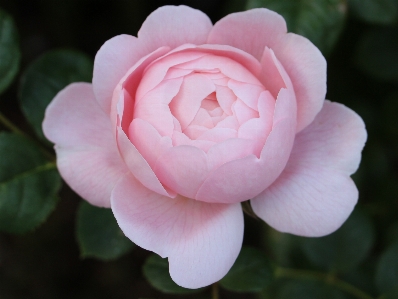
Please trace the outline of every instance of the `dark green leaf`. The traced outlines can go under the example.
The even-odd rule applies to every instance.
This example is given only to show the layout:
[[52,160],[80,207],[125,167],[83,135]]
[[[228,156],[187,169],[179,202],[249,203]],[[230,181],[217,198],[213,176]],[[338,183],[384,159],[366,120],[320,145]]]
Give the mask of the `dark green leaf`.
[[339,230],[332,234],[321,238],[303,238],[301,243],[303,251],[309,260],[315,265],[327,270],[343,273],[351,270],[358,266],[367,256],[374,241],[374,228],[368,216],[358,211],[354,211],[347,221],[343,225]]
[[17,30],[13,21],[10,15],[5,12],[4,10],[0,9],[0,94],[7,88],[14,78],[19,68],[20,58],[20,52],[19,47]]
[[368,22],[384,24],[389,24],[395,22],[397,18],[398,14],[398,1],[394,0],[348,0],[349,7],[353,12],[357,16],[362,19]]
[[380,292],[384,293],[389,292],[398,287],[398,240],[386,250],[381,256],[377,266],[376,275],[376,284]]
[[228,290],[238,292],[259,292],[269,285],[273,278],[274,269],[266,255],[261,251],[254,248],[247,247],[243,247],[235,263],[226,276],[220,280],[220,285]]
[[356,61],[359,67],[368,74],[380,79],[398,82],[398,28],[392,27],[390,28],[380,28],[371,30],[365,33],[359,42],[359,43],[356,55]]
[[87,82],[91,82],[93,66],[92,60],[82,53],[70,50],[55,50],[45,54],[32,63],[23,74],[21,81],[19,92],[19,98],[21,107],[24,114],[27,119],[32,126],[35,132],[42,140],[47,140],[44,136],[41,128],[45,110],[48,105],[57,93],[70,83],[82,81]]
[[277,12],[285,18],[289,31],[306,37],[310,40],[326,55],[330,53],[343,27],[346,13],[346,2],[343,0],[287,0],[283,1],[279,0],[248,0],[247,9],[259,7],[264,7]]
[[262,298],[265,299],[331,299],[343,299],[347,298],[344,293],[330,286],[320,282],[300,280],[280,280],[264,291]]
[[196,293],[201,291],[204,289],[188,289],[178,286],[171,278],[169,272],[169,268],[167,259],[163,259],[159,256],[153,253],[146,261],[143,267],[143,271],[144,275],[150,284],[156,289],[164,293],[171,294],[183,294]]
[[93,206],[84,201],[80,204],[77,219],[77,236],[81,254],[84,257],[94,257],[103,260],[108,260],[115,259],[126,253],[132,249],[134,245],[123,233],[119,227],[113,214],[111,209],[101,208]]
[[61,184],[61,180],[54,163],[47,161],[43,154],[34,143],[21,136],[8,133],[0,133],[0,230],[13,233],[23,233],[35,228],[45,220],[54,209],[58,200],[57,193]]

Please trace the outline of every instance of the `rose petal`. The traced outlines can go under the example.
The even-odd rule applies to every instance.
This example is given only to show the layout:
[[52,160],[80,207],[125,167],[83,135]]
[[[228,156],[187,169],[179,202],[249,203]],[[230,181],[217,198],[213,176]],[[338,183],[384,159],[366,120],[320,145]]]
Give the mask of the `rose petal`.
[[218,102],[220,106],[227,115],[232,115],[232,111],[231,109],[232,105],[237,99],[236,95],[233,92],[229,87],[216,85],[216,93]]
[[216,144],[211,147],[207,153],[208,162],[209,170],[211,171],[228,162],[235,160],[240,159],[253,154],[255,146],[255,142],[252,140],[247,140],[239,138],[232,138]]
[[145,188],[132,177],[127,177],[118,183],[112,194],[112,209],[116,219],[124,234],[140,247],[153,251],[163,257],[168,257],[171,277],[179,285],[188,288],[197,288],[206,286],[219,280],[228,272],[238,256],[243,241],[243,215],[240,204],[225,205],[221,204],[210,204],[199,202],[179,196],[174,199],[163,197]]
[[134,113],[134,118],[139,118],[145,120],[155,127],[158,132],[163,136],[172,136],[174,129],[174,122],[172,112],[170,111],[169,104],[180,92],[183,85],[183,78],[177,78],[164,81],[155,88],[146,94],[138,103],[136,102]]
[[236,100],[232,106],[232,110],[234,115],[237,119],[240,125],[253,118],[255,118],[259,117],[259,116],[258,112],[248,107],[242,100],[238,99]]
[[258,80],[256,76],[245,67],[241,64],[234,60],[226,56],[220,56],[209,54],[204,56],[197,59],[186,62],[178,65],[178,68],[200,70],[207,71],[216,69],[228,77],[238,81],[250,83],[256,85],[261,85],[260,81]]
[[[74,191],[94,205],[104,207],[110,207],[110,194],[114,186],[121,176],[129,172],[119,154],[109,118],[96,102],[91,84],[83,83],[74,83],[59,92],[47,108],[43,124],[43,130],[46,137],[56,144],[55,148],[57,153],[57,165],[61,175]],[[90,121],[86,121],[89,116]]]
[[254,212],[266,222],[278,230],[304,236],[322,236],[337,230],[348,217],[356,204],[358,196],[357,189],[349,176],[358,168],[361,155],[360,154],[366,140],[366,133],[363,122],[357,114],[341,104],[325,102],[324,106],[311,125],[297,135],[292,153],[286,168],[279,178],[267,189],[251,201]]
[[161,195],[171,197],[175,197],[176,193],[166,188],[162,185],[157,177],[146,160],[142,156],[135,146],[131,142],[128,138],[124,131],[119,127],[117,129],[117,143],[121,154],[126,165],[130,171],[135,177],[139,181],[147,188]]
[[[129,105],[136,102],[136,99],[131,98],[131,96],[134,96],[142,78],[142,74],[145,69],[152,61],[168,52],[170,48],[162,47],[142,58],[134,65],[128,70],[126,74],[122,77],[117,85],[114,89],[113,94],[111,108],[111,120],[113,125],[120,124],[119,122],[122,122],[122,127],[126,132],[132,120],[132,115],[133,110],[129,110],[130,113],[126,113],[124,116],[124,102],[122,106],[121,100],[125,95],[125,90],[130,95],[130,101]],[[119,117],[123,115],[122,119]],[[116,126],[114,129],[116,130]],[[130,118],[126,117],[129,116]]]
[[230,14],[218,21],[214,26],[209,34],[208,41],[209,44],[216,44],[229,45],[235,47],[253,55],[259,61],[266,46],[274,45],[287,31],[286,23],[282,16],[270,10],[263,8],[259,9],[256,9]]
[[93,76],[93,88],[96,99],[104,111],[109,114],[111,110],[111,104],[113,92],[118,83],[131,67],[149,52],[136,37],[128,35],[120,35],[114,37],[106,42],[100,49],[95,56]]
[[241,99],[246,105],[254,110],[258,110],[258,99],[260,95],[265,89],[263,86],[261,86],[233,80],[229,80],[228,85],[229,88],[233,91],[237,98]]
[[212,24],[207,15],[200,11],[186,6],[163,6],[151,13],[146,19],[138,33],[138,37],[146,46],[149,53],[161,46],[168,46],[172,49],[184,44],[194,44],[198,45],[205,44],[207,39],[208,34],[212,27]]
[[[149,92],[157,86],[164,80],[167,78],[170,72],[178,72],[179,74],[186,73],[186,76],[193,71],[190,69],[182,69],[173,66],[193,60],[197,59],[207,54],[203,53],[199,53],[190,51],[184,51],[187,47],[181,47],[183,48],[175,53],[170,52],[163,56],[151,62],[148,66],[143,74],[136,92],[136,101],[138,102]],[[187,49],[191,49],[193,46],[189,45]],[[183,77],[179,75],[175,78]]]
[[294,96],[287,89],[282,89],[278,96],[274,116],[274,124],[271,132],[268,137],[260,155],[260,159],[253,155],[226,163],[210,173],[196,195],[195,199],[208,202],[231,203],[247,200],[257,195],[272,183],[280,174],[287,163],[294,140],[296,124],[296,109]]
[[162,183],[175,192],[181,195],[189,198],[193,198],[199,187],[205,179],[208,171],[206,154],[201,150],[195,147],[182,145],[182,146],[173,147],[166,150],[158,157],[154,170],[157,176]]
[[289,88],[293,90],[291,82],[287,74],[283,72],[284,68],[280,64],[275,56],[274,52],[270,49],[267,46],[264,51],[263,55],[261,59],[262,71],[260,76],[261,80],[264,85],[274,98],[278,95],[279,91],[283,88]]
[[201,140],[206,140],[215,142],[219,143],[231,138],[236,138],[237,136],[237,131],[233,129],[228,128],[224,128],[216,127],[205,131],[196,139]]
[[178,119],[181,125],[183,131],[191,123],[198,111],[201,106],[202,101],[206,96],[215,91],[215,86],[210,79],[206,78],[206,77],[196,73],[194,73],[185,77],[178,94],[174,97],[169,106],[172,114]]
[[135,118],[129,128],[129,138],[134,145],[153,170],[159,156],[167,149],[172,147],[172,141],[170,137],[162,137],[156,129],[150,124],[144,120]]
[[326,60],[318,49],[306,38],[289,32],[279,43],[274,45],[273,49],[277,58],[285,69],[293,84],[296,96],[298,113],[297,120],[298,126],[297,131],[301,130],[311,123],[315,117],[322,108],[324,102],[326,91]]

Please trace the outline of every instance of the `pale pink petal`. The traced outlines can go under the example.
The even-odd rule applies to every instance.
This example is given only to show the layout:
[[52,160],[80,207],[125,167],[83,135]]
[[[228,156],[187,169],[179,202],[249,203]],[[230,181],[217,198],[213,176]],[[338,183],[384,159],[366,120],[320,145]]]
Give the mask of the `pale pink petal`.
[[250,199],[257,195],[275,181],[284,168],[289,158],[295,135],[296,121],[296,112],[295,99],[289,91],[282,89],[278,96],[274,114],[275,116],[273,128],[267,139],[264,147],[261,152],[259,160],[255,155],[250,155],[244,158],[232,161],[224,164],[208,175],[206,180],[200,188],[195,199],[208,202],[215,202],[228,203],[239,202]]
[[258,60],[260,60],[266,46],[270,46],[277,42],[287,31],[286,23],[282,16],[270,10],[263,8],[230,14],[226,16],[215,24],[210,33],[208,39],[208,43],[215,44],[229,45],[235,47],[253,55]]
[[264,146],[266,140],[272,128],[272,122],[268,123],[259,118],[254,118],[249,120],[239,127],[238,132],[238,138],[251,139],[255,144],[252,153],[259,157],[262,150]]
[[251,155],[254,151],[255,146],[255,142],[252,140],[247,140],[239,138],[232,138],[234,139],[229,139],[222,142],[218,143],[211,147],[207,153],[209,169],[211,171],[225,163]]
[[278,61],[273,51],[267,47],[266,47],[263,54],[262,59],[261,57],[262,71],[260,77],[262,82],[267,89],[272,95],[275,99],[282,88],[289,88],[293,89],[289,79],[288,75],[282,76],[282,72],[283,68]]
[[[189,61],[197,59],[206,55],[205,53],[200,53],[189,51],[183,51],[187,49],[184,47],[175,53],[170,52],[161,57],[157,59],[152,61],[145,70],[143,74],[136,93],[136,101],[138,102],[150,91],[157,86],[164,80],[167,78],[169,73],[174,76],[170,77],[180,78],[182,74],[186,74],[192,73],[192,69],[180,69],[173,66]],[[177,72],[178,70],[178,76],[176,76]],[[191,45],[188,49],[191,49]]]
[[216,93],[218,102],[220,106],[224,111],[227,115],[232,115],[232,109],[231,111],[232,104],[236,101],[237,97],[234,93],[229,87],[225,86],[216,85]]
[[162,185],[157,177],[146,160],[142,156],[135,146],[131,142],[128,138],[124,131],[119,127],[117,129],[117,141],[120,152],[126,165],[130,171],[135,177],[139,181],[147,188],[161,195],[171,197],[175,197],[176,193],[166,188]]
[[214,109],[210,111],[209,110],[209,115],[215,118],[219,117],[223,117],[224,111],[223,112],[222,108],[218,107]]
[[[165,77],[164,76],[164,80],[177,78],[185,76],[193,72],[192,70],[179,69],[173,67],[169,69],[168,70]],[[148,79],[149,81],[149,76]]]
[[227,117],[223,120],[219,122],[216,126],[218,128],[229,128],[237,131],[239,128],[239,123],[236,118],[236,117],[232,115]]
[[197,147],[207,153],[210,148],[214,145],[216,144],[216,142],[205,140],[192,140],[190,145]]
[[192,140],[186,135],[183,133],[176,131],[174,131],[172,136],[173,146],[186,145],[191,145]]
[[216,127],[214,128],[209,130],[209,129],[199,136],[198,137],[197,139],[204,140],[206,140],[216,142],[221,142],[231,138],[237,138],[237,131],[233,129],[228,128],[224,128]]
[[194,140],[196,139],[210,129],[207,129],[209,128],[203,126],[197,125],[190,125],[182,132],[187,135],[190,139]]
[[187,62],[178,65],[178,68],[199,70],[208,71],[217,70],[217,72],[220,71],[226,76],[233,79],[238,81],[245,82],[257,85],[261,85],[261,84],[257,77],[244,66],[236,61],[226,56],[220,56],[209,54],[200,58]]
[[267,122],[270,121],[272,122],[276,101],[269,91],[265,91],[260,94],[258,105],[258,107],[259,117],[263,120]]
[[43,130],[45,135],[50,141],[54,142],[57,155],[57,165],[62,177],[71,187],[77,193],[92,204],[97,206],[110,207],[110,194],[117,181],[129,171],[126,167],[118,152],[115,138],[112,132],[112,126],[109,118],[95,100],[91,84],[83,83],[75,83],[68,86],[60,92],[47,107],[43,124]]
[[324,106],[311,125],[297,135],[290,159],[285,169],[279,178],[267,189],[251,201],[252,207],[256,214],[270,225],[280,231],[305,236],[321,236],[326,235],[338,229],[351,213],[358,199],[358,192],[350,176],[358,167],[361,156],[361,151],[366,140],[366,133],[362,119],[352,111],[343,105],[326,101]]
[[158,157],[154,170],[157,176],[162,183],[175,192],[181,195],[189,198],[193,198],[199,187],[204,181],[208,172],[206,153],[196,147],[183,145],[170,148],[163,152],[161,156]]
[[232,106],[232,110],[234,115],[237,119],[240,125],[253,118],[258,118],[259,116],[258,112],[248,107],[242,100],[238,99],[236,100]]
[[155,127],[158,132],[163,136],[172,136],[174,129],[174,121],[172,113],[169,108],[169,104],[172,99],[176,97],[183,85],[183,78],[177,78],[164,81],[145,95],[138,103],[136,102],[134,113],[134,118],[140,118],[148,122]]
[[258,99],[261,93],[265,90],[263,86],[245,83],[246,82],[241,82],[233,80],[229,80],[228,85],[229,88],[233,91],[237,98],[241,99],[246,105],[254,110],[258,110]]
[[124,234],[140,247],[153,251],[163,257],[168,257],[171,277],[178,285],[188,288],[197,288],[206,286],[220,280],[229,270],[238,256],[243,241],[243,215],[240,204],[208,204],[179,196],[174,199],[167,198],[152,192],[144,187],[132,177],[127,177],[118,183],[112,194],[112,209],[116,219]]
[[289,32],[279,43],[274,45],[273,49],[277,58],[285,69],[293,84],[297,100],[298,118],[298,126],[297,131],[301,130],[311,123],[317,114],[322,108],[324,102],[326,91],[326,60],[318,49],[306,38]]
[[138,33],[138,38],[146,45],[148,52],[152,51],[161,46],[168,46],[172,49],[184,44],[193,44],[198,45],[205,44],[209,33],[213,25],[207,15],[200,11],[186,6],[163,6],[154,11],[148,16]]
[[207,97],[206,99],[202,100],[201,105],[201,107],[210,112],[211,111],[215,109],[219,106],[217,102],[217,101],[210,99]]
[[211,93],[215,91],[215,86],[211,80],[199,74],[192,74],[185,77],[178,94],[174,97],[169,106],[172,113],[179,121],[183,130],[191,123],[198,111],[201,105],[202,100]]
[[170,137],[162,137],[156,129],[150,124],[144,120],[140,119],[134,119],[129,128],[129,139],[134,145],[153,170],[158,157],[167,149],[172,147],[172,141]]
[[150,53],[136,37],[128,35],[119,35],[107,41],[100,49],[97,53],[94,61],[93,82],[93,88],[96,99],[104,111],[109,114],[111,110],[111,104],[113,92],[118,83],[131,67],[143,57]]
[[[114,89],[113,94],[111,106],[111,120],[114,125],[122,123],[123,129],[127,131],[128,127],[132,120],[132,113],[127,113],[123,116],[124,102],[122,106],[121,100],[125,95],[126,90],[130,96],[130,102],[132,102],[127,105],[131,106],[131,103],[137,102],[134,96],[142,78],[142,74],[145,69],[152,61],[168,52],[170,48],[162,47],[151,53],[146,56],[142,57],[134,66],[132,66],[122,78]],[[133,112],[133,110],[129,110],[129,112]],[[123,115],[122,119],[119,118]],[[131,118],[126,117],[127,115]]]
[[256,77],[260,74],[261,70],[261,66],[258,60],[248,53],[237,48],[226,45],[218,44],[208,44],[206,45],[201,45],[197,46],[196,50],[201,50],[207,53],[211,53],[223,57],[227,57],[243,66],[245,68],[252,74]]
[[214,127],[213,121],[212,118],[206,110],[200,107],[195,117],[191,123],[190,125],[196,125],[203,126],[210,129]]

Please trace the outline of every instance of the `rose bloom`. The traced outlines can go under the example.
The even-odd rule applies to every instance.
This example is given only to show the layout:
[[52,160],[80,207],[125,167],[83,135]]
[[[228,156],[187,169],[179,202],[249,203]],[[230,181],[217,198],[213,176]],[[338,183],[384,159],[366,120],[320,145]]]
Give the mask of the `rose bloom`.
[[266,9],[255,9],[228,15],[213,25],[207,16],[200,11],[184,6],[165,6],[156,10],[145,20],[137,36],[119,35],[107,41],[95,56],[93,83],[74,83],[62,90],[47,108],[43,128],[48,139],[55,143],[58,168],[65,181],[83,198],[95,206],[111,208],[121,229],[134,243],[163,257],[168,257],[171,277],[178,285],[188,288],[202,287],[218,281],[228,272],[238,255],[242,245],[244,223],[241,202],[249,200],[255,214],[277,230],[303,236],[322,236],[337,230],[351,213],[358,199],[358,192],[350,176],[358,167],[366,137],[364,123],[358,115],[343,105],[326,101],[326,61],[318,49],[307,38],[287,32],[286,22],[279,14]]

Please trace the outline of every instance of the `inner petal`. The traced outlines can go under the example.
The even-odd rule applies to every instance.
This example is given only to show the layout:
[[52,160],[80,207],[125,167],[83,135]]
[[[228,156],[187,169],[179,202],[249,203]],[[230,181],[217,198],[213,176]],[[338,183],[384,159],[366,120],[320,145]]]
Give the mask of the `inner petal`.
[[195,117],[202,103],[202,100],[210,94],[215,91],[215,86],[210,79],[198,73],[194,73],[185,77],[180,89],[178,93],[169,104],[170,109],[172,113],[179,121],[181,125],[182,130],[185,130]]

